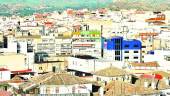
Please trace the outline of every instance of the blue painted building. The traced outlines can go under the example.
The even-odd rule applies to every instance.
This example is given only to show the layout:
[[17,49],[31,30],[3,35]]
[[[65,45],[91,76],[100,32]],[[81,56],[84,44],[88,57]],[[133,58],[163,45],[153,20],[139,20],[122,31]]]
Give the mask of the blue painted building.
[[104,43],[104,57],[107,58],[112,59],[110,60],[123,61],[141,62],[141,50],[142,46],[141,41],[134,39],[128,40],[124,40],[123,37],[114,37],[110,39],[106,39]]

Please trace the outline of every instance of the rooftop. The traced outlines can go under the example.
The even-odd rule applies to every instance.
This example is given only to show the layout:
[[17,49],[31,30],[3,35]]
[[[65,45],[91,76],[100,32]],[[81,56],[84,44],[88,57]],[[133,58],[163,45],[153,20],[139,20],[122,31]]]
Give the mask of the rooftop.
[[10,71],[8,69],[4,68],[0,68],[0,71]]
[[160,70],[151,72],[151,74],[158,74],[162,76],[167,78],[170,77],[170,73],[163,71],[158,71]]
[[81,59],[98,59],[98,58],[90,56],[91,55],[74,55],[76,56],[71,56],[73,57]]
[[145,88],[140,86],[136,86],[136,85],[123,82],[119,81],[115,81],[117,80],[113,81],[108,84],[107,84],[105,88],[106,92],[105,96],[123,96],[127,95],[125,96],[138,95],[148,95],[158,93],[159,91],[151,89],[152,88]]
[[138,63],[133,62],[132,64],[131,62],[132,67],[160,67],[158,63],[156,62],[150,62]]
[[0,90],[0,95],[3,96],[12,96],[12,93],[7,91]]
[[94,83],[95,85],[95,82],[89,81],[76,76],[74,76],[64,73],[55,73],[51,72],[49,73],[44,74],[36,76],[35,76],[26,82],[24,82],[24,83],[20,85],[20,89],[21,87],[24,91],[27,90],[34,88],[40,85],[67,85],[82,84],[92,84]]
[[21,83],[25,81],[23,78],[17,75],[15,76],[10,80],[6,82],[10,83]]
[[127,73],[125,70],[114,67],[110,67],[110,68],[103,69],[98,71],[94,73],[96,75],[108,77],[122,76],[124,76],[126,73],[126,75],[130,73]]
[[93,82],[89,81],[83,79],[79,77],[64,73],[54,73],[50,72],[52,73],[47,73],[42,75],[36,76],[30,79],[32,82],[37,83],[43,85],[66,85],[81,84],[86,84],[91,83]]

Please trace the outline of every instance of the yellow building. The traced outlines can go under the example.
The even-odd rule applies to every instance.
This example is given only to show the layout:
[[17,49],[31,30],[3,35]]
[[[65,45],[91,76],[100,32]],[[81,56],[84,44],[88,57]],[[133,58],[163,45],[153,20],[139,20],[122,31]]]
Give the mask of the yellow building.
[[67,62],[67,58],[65,57],[50,57],[48,58],[44,61],[41,63],[35,63],[34,66],[34,71],[39,72],[37,73],[51,72],[55,72],[64,71],[67,67],[68,63]]

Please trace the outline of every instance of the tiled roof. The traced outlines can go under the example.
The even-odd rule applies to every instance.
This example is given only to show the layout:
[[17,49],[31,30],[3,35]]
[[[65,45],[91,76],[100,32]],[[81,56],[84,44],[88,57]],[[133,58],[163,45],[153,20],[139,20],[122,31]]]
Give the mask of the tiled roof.
[[10,71],[8,69],[4,68],[0,68],[0,71]]
[[137,63],[133,62],[132,64],[131,62],[132,67],[160,67],[158,63],[156,62],[149,62],[141,63]]
[[125,96],[138,95],[145,95],[152,94],[160,92],[155,90],[154,90],[150,88],[145,88],[141,86],[136,86],[136,85],[123,82],[118,81],[114,80],[116,81],[113,81],[110,83],[106,85],[105,89],[106,93],[105,96],[123,96],[127,95]]
[[12,73],[27,73],[32,72],[32,69],[25,69],[27,70],[22,70],[12,71]]
[[42,75],[36,76],[32,78],[27,82],[24,83],[20,85],[20,89],[21,88],[24,90],[28,90],[34,87],[36,87],[40,85],[67,85],[82,84],[87,84],[92,83],[90,84],[94,83],[95,85],[95,82],[89,81],[76,76],[74,76],[64,73],[57,73],[49,72],[51,73],[47,73]]
[[21,83],[25,81],[26,80],[24,80],[19,76],[18,75],[14,76],[10,81],[9,79],[8,83]]
[[170,73],[163,71],[154,71],[150,73],[153,74],[160,74],[162,76],[168,78],[166,77],[170,77]]
[[7,91],[0,90],[0,96],[12,96],[12,93]]
[[[135,83],[136,86],[139,86],[144,87],[144,82],[148,82],[148,84],[152,84],[150,83],[153,82],[157,83],[158,81],[157,79],[149,79],[143,78],[139,78]],[[159,80],[158,86],[158,89],[166,89],[170,87],[168,86],[167,86],[164,80]],[[149,89],[151,87],[150,85]]]
[[93,74],[100,76],[112,77],[125,75],[129,74],[129,73],[122,69],[121,69],[114,67],[108,67],[110,68],[103,69],[96,72]]
[[33,82],[36,83],[38,83],[44,85],[67,85],[78,84],[82,84],[93,83],[90,81],[88,81],[76,76],[74,76],[64,73],[51,73],[53,72],[45,74],[29,79]]

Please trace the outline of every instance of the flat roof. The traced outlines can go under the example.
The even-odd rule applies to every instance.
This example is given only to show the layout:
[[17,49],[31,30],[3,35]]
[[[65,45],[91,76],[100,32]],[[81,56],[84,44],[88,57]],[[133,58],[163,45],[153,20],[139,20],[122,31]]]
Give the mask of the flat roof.
[[76,56],[71,56],[73,57],[83,59],[98,59],[98,58],[88,55],[74,55]]

